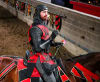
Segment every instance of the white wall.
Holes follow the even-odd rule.
[[[51,3],[51,0],[36,0],[39,1]]]

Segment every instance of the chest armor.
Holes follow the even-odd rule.
[[[49,38],[49,32],[48,28],[43,25],[37,25],[38,29],[39,27],[43,33],[42,37],[41,38],[41,39],[46,40]]]
[[[49,32],[48,28],[43,25],[37,25],[38,28],[40,28],[43,34],[41,38],[43,40],[47,40],[49,37]],[[29,43],[31,41],[31,37],[29,33],[30,29],[34,26],[31,25],[28,32],[29,38]]]

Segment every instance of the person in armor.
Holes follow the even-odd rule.
[[[33,24],[32,25],[29,30],[30,30],[29,33],[30,37],[29,35],[29,41],[32,46],[34,52],[37,52],[35,53],[40,52],[44,50],[40,47],[40,44],[44,43],[45,41],[49,39],[49,32],[47,27],[48,13],[48,8],[46,6],[40,5],[38,6],[37,6],[34,16]],[[49,51],[47,49],[46,48],[45,52]]]
[[[50,37],[49,35],[49,31],[47,27],[48,13],[48,8],[46,6],[42,5],[38,5],[36,8],[36,10],[34,16],[33,23],[30,27],[28,32],[29,36],[29,43],[30,43],[32,47],[33,55],[31,53],[31,55],[28,60],[27,71],[28,71],[28,77],[31,77],[33,73],[33,77],[35,73],[36,74],[38,75],[36,76],[35,74],[35,79],[34,81],[37,82],[60,82],[59,77],[57,71],[57,65],[52,58],[51,53],[49,53],[49,50],[50,46],[55,46],[63,44],[59,42],[54,42],[54,40],[56,36],[58,33],[58,31],[54,30],[51,35]],[[37,79],[36,79],[37,76],[39,78]],[[34,69],[35,71],[35,72],[33,71]],[[34,61],[31,61],[32,60]],[[39,72],[36,72],[37,71]]]

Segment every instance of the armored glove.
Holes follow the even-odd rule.
[[[52,39],[53,41],[58,34],[58,31],[56,30],[54,30],[51,35],[50,37],[51,41]]]

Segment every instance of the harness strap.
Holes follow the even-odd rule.
[[[6,66],[5,67],[5,68],[1,70],[0,75],[0,80],[2,80],[6,75],[8,73],[14,68],[17,66],[15,61],[12,61],[11,63]]]

